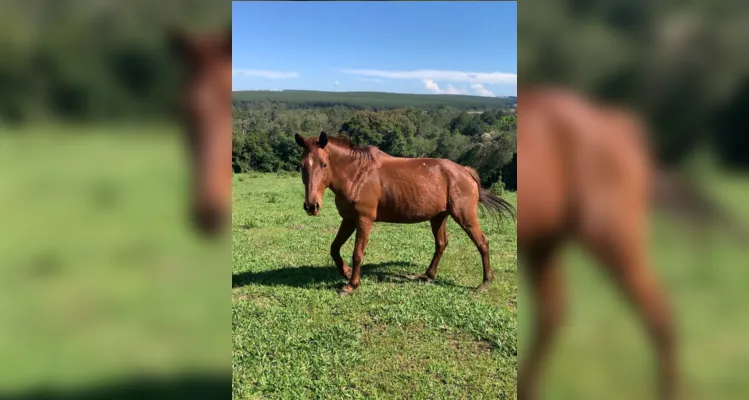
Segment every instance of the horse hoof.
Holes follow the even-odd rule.
[[[475,288],[474,291],[478,293],[483,293],[488,291],[488,284],[486,283],[482,283],[482,284]]]
[[[423,282],[430,282],[434,281],[434,278],[430,278],[430,277],[424,274],[420,274],[422,275],[409,275],[408,278],[412,280]]]
[[[345,297],[349,295],[353,292],[354,289],[349,285],[346,285],[338,291],[339,296],[341,297]]]

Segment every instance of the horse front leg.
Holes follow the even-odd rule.
[[[342,247],[354,232],[356,229],[356,220],[343,219],[337,234],[331,245],[330,253],[341,275],[348,279],[351,277],[352,270],[344,261],[340,255],[340,251]]]
[[[356,224],[356,231],[355,246],[352,261],[352,272],[348,282],[338,293],[342,296],[350,294],[358,287],[360,283],[361,265],[372,226],[373,222],[372,220],[368,218],[360,217]]]

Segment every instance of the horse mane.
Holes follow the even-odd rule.
[[[357,160],[366,161],[372,161],[375,155],[375,151],[379,150],[376,146],[366,145],[354,145],[351,139],[345,136],[328,136],[328,143],[349,150],[351,155]]]

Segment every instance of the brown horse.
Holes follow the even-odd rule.
[[[359,286],[361,264],[373,222],[414,223],[430,221],[435,242],[435,250],[429,267],[419,279],[430,281],[435,279],[439,261],[448,243],[446,228],[447,217],[451,216],[471,238],[480,253],[483,267],[483,282],[477,289],[484,290],[493,278],[490,262],[489,244],[479,225],[478,208],[480,204],[497,215],[515,215],[512,205],[481,187],[479,176],[475,170],[444,159],[392,157],[374,146],[355,146],[345,137],[328,137],[324,131],[318,137],[304,138],[297,134],[294,140],[304,149],[301,162],[302,178],[305,188],[304,210],[311,216],[319,216],[324,190],[329,187],[335,195],[336,206],[343,221],[330,249],[330,253],[340,273],[349,281],[338,293],[348,295]],[[356,230],[356,237],[351,269],[341,258],[340,249]]]
[[[192,169],[192,216],[197,226],[202,232],[213,235],[222,231],[226,226],[231,213],[231,139],[232,109],[231,96],[232,91],[231,60],[231,31],[213,35],[193,36],[173,31],[169,37],[172,48],[184,59],[187,69],[187,75],[181,89],[181,108],[186,129],[188,147]]]
[[[662,398],[674,398],[676,385],[675,337],[671,310],[653,272],[646,241],[648,214],[657,173],[651,161],[644,128],[634,116],[623,111],[605,108],[567,90],[542,88],[522,91],[519,95],[518,164],[518,249],[526,271],[533,301],[536,327],[528,352],[521,362],[518,380],[518,399],[536,399],[540,372],[545,356],[562,320],[565,307],[559,249],[567,239],[575,239],[582,243],[609,273],[627,296],[644,321],[656,350],[659,367],[659,393]]]

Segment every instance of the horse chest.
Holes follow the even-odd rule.
[[[345,218],[353,216],[355,213],[355,202],[349,200],[342,196],[335,196],[335,204],[338,211],[341,217]]]
[[[365,216],[374,219],[377,214],[377,203],[375,202],[363,200],[352,200],[344,196],[336,196],[335,200],[336,206],[340,216],[345,219],[355,219],[361,216]]]

